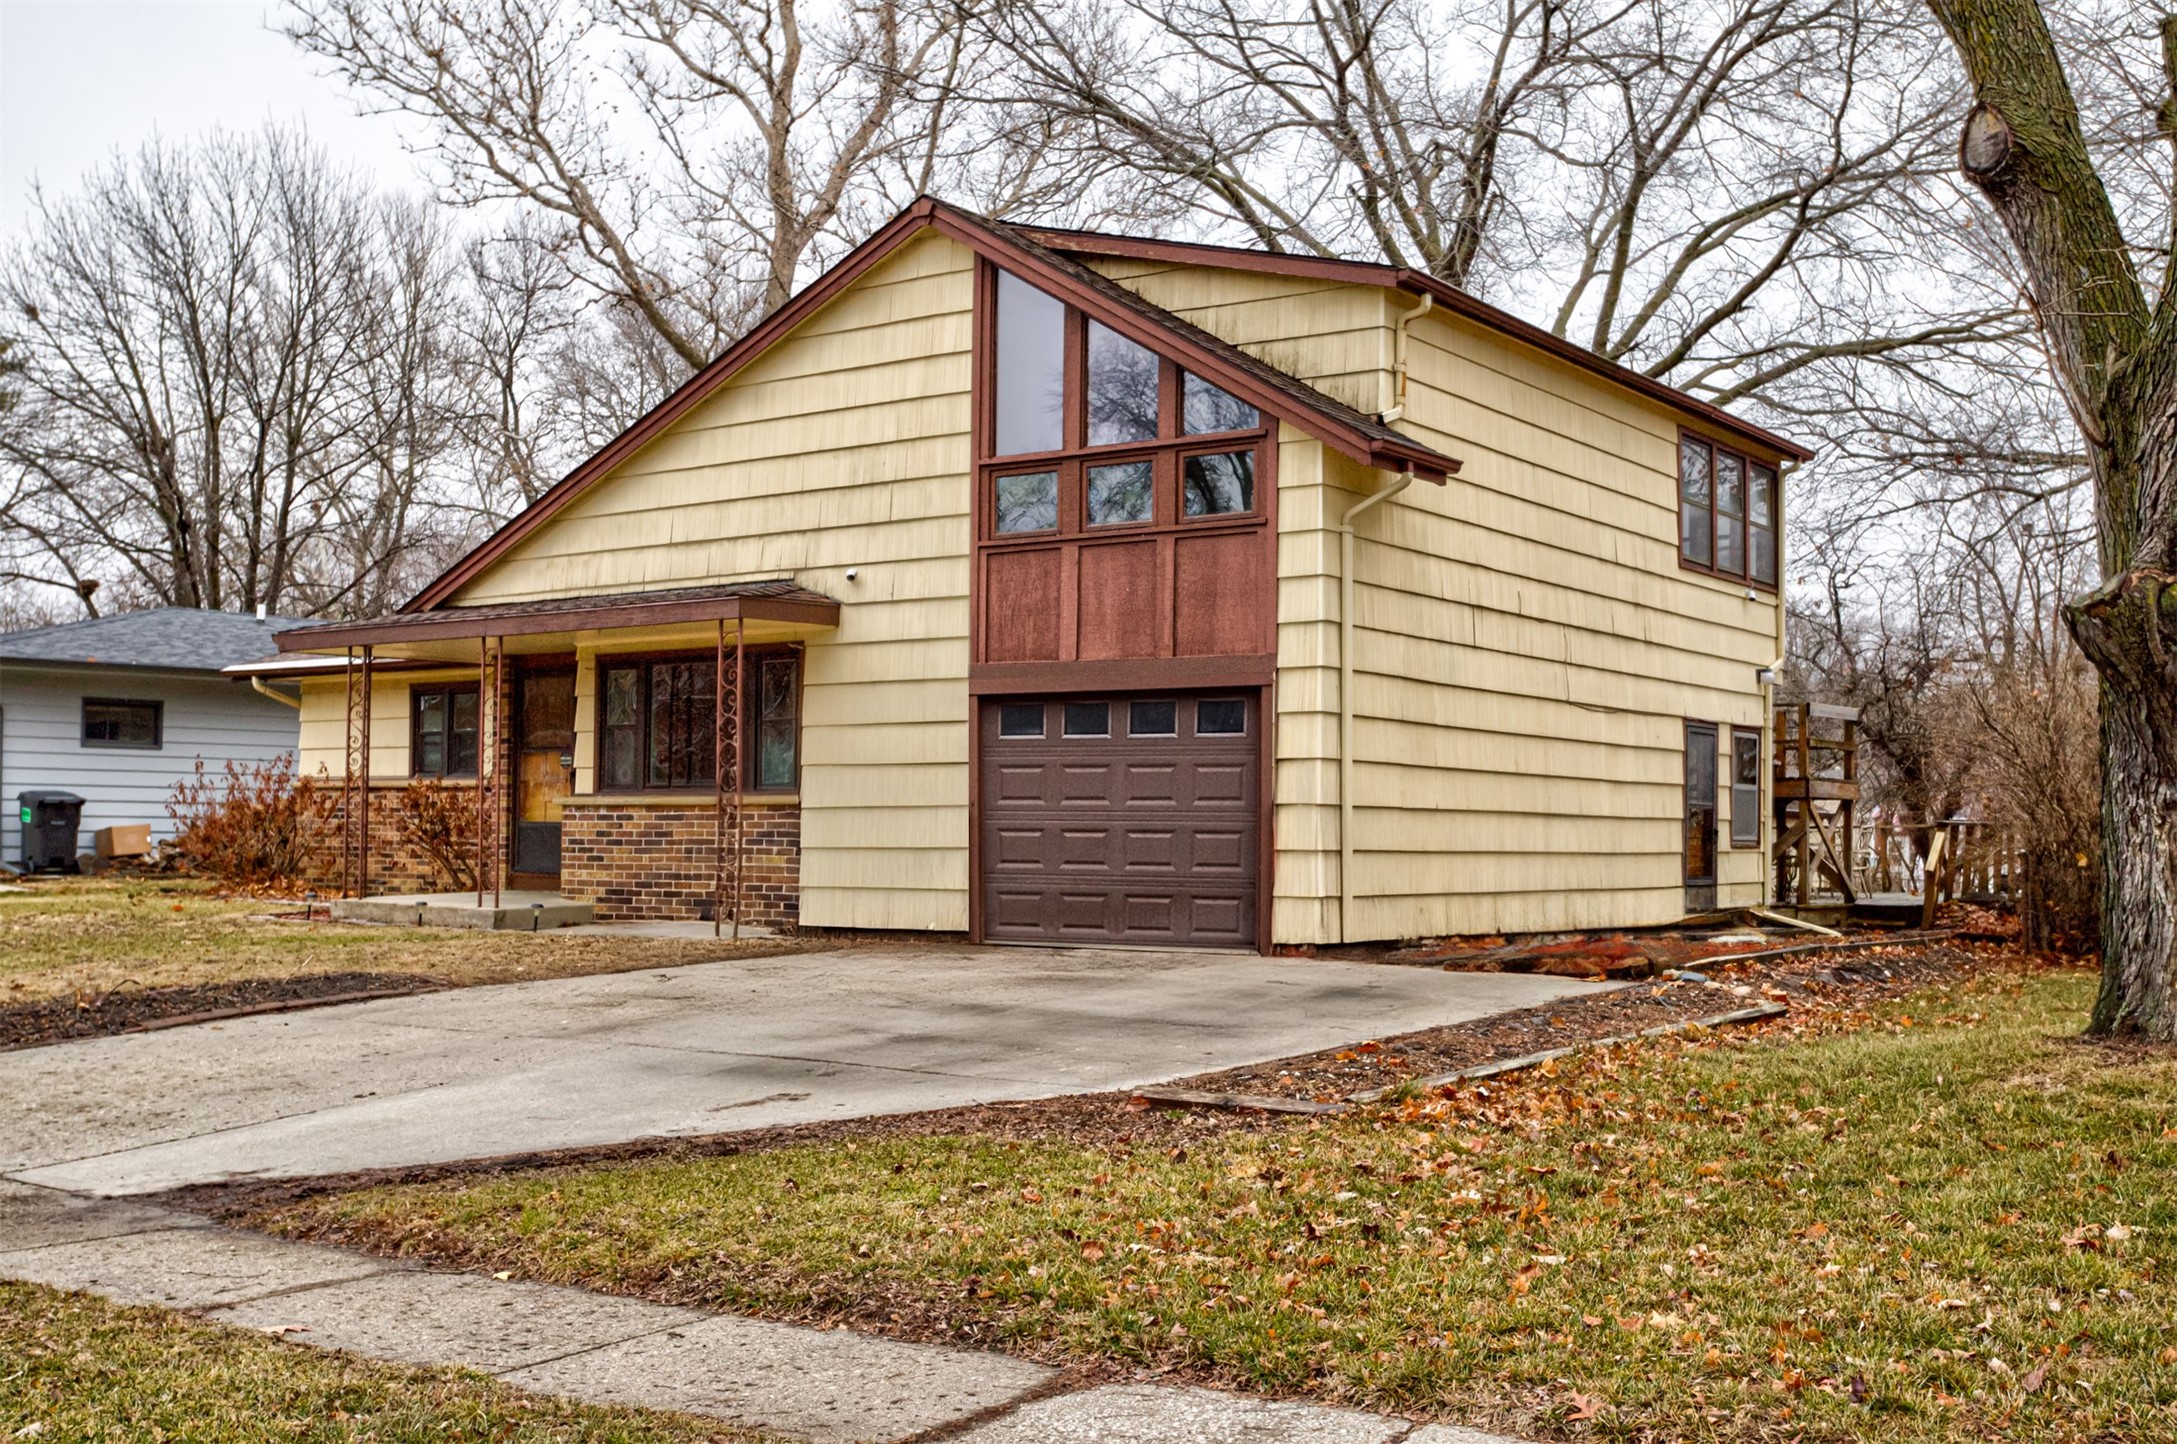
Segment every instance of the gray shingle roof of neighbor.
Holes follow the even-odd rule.
[[[275,633],[315,624],[310,620],[176,607],[164,607],[0,634],[0,661],[70,663],[215,672],[228,665],[266,657],[276,652]]]

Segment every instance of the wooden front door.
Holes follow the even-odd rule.
[[[1685,727],[1684,769],[1684,854],[1685,906],[1688,914],[1714,910],[1717,897],[1717,852],[1718,730],[1712,723],[1688,722]]]
[[[555,877],[561,872],[561,819],[564,802],[571,790],[574,762],[574,673],[571,669],[525,670],[519,678],[515,725],[517,772],[512,870],[518,874]]]

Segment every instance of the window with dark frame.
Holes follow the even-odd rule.
[[[1686,568],[1774,590],[1778,577],[1778,536],[1780,517],[1780,478],[1777,468],[1689,433],[1681,434],[1679,450],[1680,561]]]
[[[1003,269],[995,269],[990,332],[993,389],[988,438],[991,456],[981,472],[993,539],[1080,535],[1096,528],[1208,525],[1259,517],[1256,477],[1268,439],[1267,419],[1256,407]]]
[[[1175,700],[1136,700],[1129,704],[1128,736],[1136,737],[1171,737],[1177,735],[1177,710]]]
[[[603,659],[598,667],[597,787],[602,792],[665,791],[716,787],[716,656],[707,653],[660,657]],[[801,659],[799,651],[751,650],[747,653],[747,695],[742,709],[741,786],[744,791],[788,791],[798,785]]]
[[[1762,733],[1757,729],[1734,728],[1732,732],[1731,815],[1730,833],[1732,846],[1738,848],[1758,847],[1761,839],[1762,788],[1761,783]]]
[[[411,689],[410,770],[412,776],[428,778],[475,777],[478,753],[478,684],[468,683],[418,685]]]
[[[1196,735],[1243,735],[1246,729],[1246,704],[1244,699],[1202,699],[1196,705]]]
[[[80,745],[84,747],[141,750],[160,750],[163,746],[163,702],[154,700],[87,698],[82,699]]]

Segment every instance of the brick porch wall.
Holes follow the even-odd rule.
[[[587,802],[570,798],[563,814],[561,892],[592,903],[599,921],[709,919],[714,885],[714,812],[707,802],[668,807]],[[743,916],[746,921],[782,932],[797,927],[800,840],[798,804],[743,805]]]

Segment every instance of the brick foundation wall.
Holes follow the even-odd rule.
[[[563,818],[561,892],[592,903],[599,921],[708,919],[714,884],[714,811],[707,803],[665,807],[583,802],[578,798],[566,803]],[[798,805],[743,806],[743,920],[782,932],[798,925],[800,819]]]
[[[421,852],[403,841],[402,801],[405,785],[373,784],[369,792],[369,829],[368,892],[373,895],[440,892],[463,889],[439,876]],[[342,881],[342,847],[346,835],[343,803],[337,782],[329,784],[331,796],[325,821],[315,851],[317,865],[311,883],[330,893],[339,891]],[[467,806],[474,806],[473,782],[462,779],[449,783]]]

